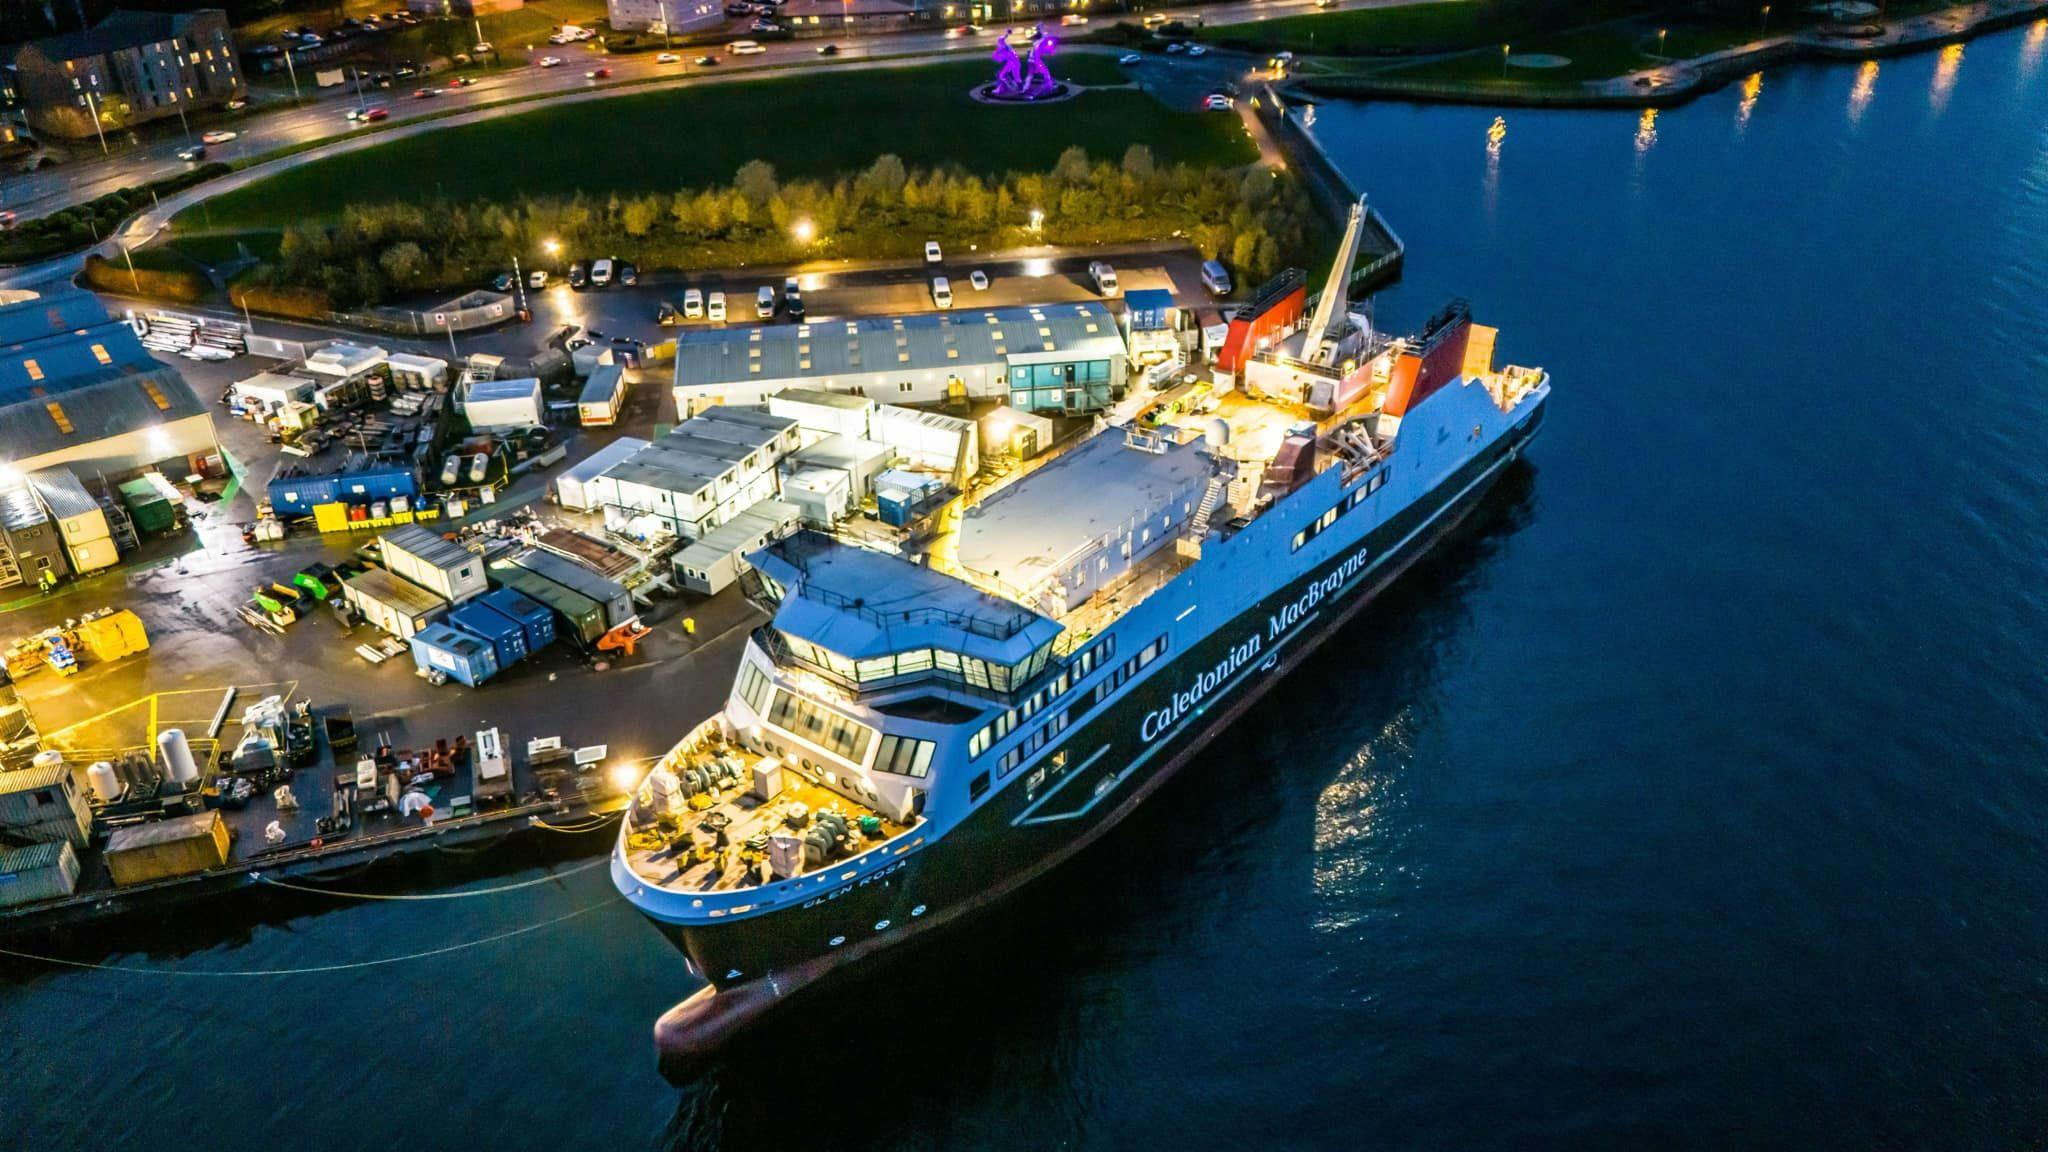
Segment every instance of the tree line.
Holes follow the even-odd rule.
[[[814,259],[913,257],[930,238],[957,252],[1041,244],[1080,245],[1182,238],[1254,282],[1310,255],[1313,210],[1292,177],[1265,169],[1220,169],[1156,164],[1148,147],[1135,144],[1116,162],[1094,160],[1081,147],[1068,148],[1050,171],[985,178],[958,168],[910,170],[895,155],[883,155],[857,174],[831,181],[781,181],[770,164],[756,160],[742,166],[729,184],[658,194],[349,206],[337,224],[298,224],[282,233],[278,259],[255,273],[264,287],[320,292],[338,309],[380,304],[400,295],[477,287],[519,263],[560,273],[571,257],[616,256],[650,270],[785,264]],[[561,256],[545,256],[551,240]]]

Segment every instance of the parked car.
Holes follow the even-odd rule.
[[[1134,53],[1127,53],[1119,57],[1118,62],[1119,64],[1127,67],[1139,65],[1143,62],[1143,58],[1141,54],[1133,52]]]
[[[1170,54],[1179,54],[1187,51],[1188,47],[1184,42],[1175,41],[1167,45],[1165,51]]]
[[[530,289],[537,290],[545,288],[549,281],[549,273],[545,270],[534,270],[528,274],[528,285]]]
[[[210,145],[227,143],[237,138],[239,133],[229,130],[213,130],[203,134],[201,138],[202,143]]]
[[[970,272],[970,286],[977,291],[984,291],[988,289],[990,281],[985,271],[977,269]]]
[[[630,287],[637,285],[637,268],[633,263],[622,262],[618,264],[617,273],[618,282],[623,286]]]
[[[483,41],[476,44],[472,49],[472,53],[479,56],[493,52],[495,50],[493,44],[487,41]]]
[[[499,292],[509,292],[515,283],[512,273],[499,273],[491,282],[492,289]]]
[[[793,322],[801,323],[805,319],[806,309],[799,282],[794,278],[785,279],[783,293],[784,307],[789,319]]]
[[[582,289],[588,285],[588,270],[586,264],[580,260],[572,263],[568,271],[568,280],[571,287],[575,289]]]
[[[1187,54],[1191,57],[1198,57],[1206,55],[1208,51],[1206,46],[1199,44],[1190,44],[1187,48]]]
[[[612,283],[615,269],[615,261],[610,258],[601,258],[592,262],[590,270],[590,283],[593,288],[602,288],[607,287]]]
[[[563,62],[561,58],[552,55],[539,58],[536,62],[537,66],[543,68],[552,68],[559,67]]]
[[[656,58],[656,64],[673,64],[681,62],[681,56],[675,53],[665,52],[658,55]]]
[[[726,297],[724,291],[712,291],[708,297],[707,315],[711,321],[724,322],[727,318]]]
[[[1096,260],[1088,264],[1088,271],[1099,293],[1107,298],[1118,295],[1119,286],[1115,271],[1111,265],[1105,261]]]
[[[586,79],[593,80],[608,79],[612,74],[611,70],[607,67],[601,67],[586,72]]]
[[[948,278],[944,276],[936,276],[931,279],[931,294],[935,306],[940,309],[950,309],[953,305],[953,298]]]
[[[924,260],[929,263],[939,263],[942,259],[941,245],[935,240],[928,240],[924,248]]]
[[[1228,272],[1218,260],[1207,260],[1201,265],[1200,276],[1203,284],[1213,296],[1224,297],[1231,294],[1234,286]]]
[[[756,299],[757,318],[765,319],[772,318],[776,309],[776,294],[773,287],[764,285],[757,290]]]
[[[1221,93],[1212,93],[1204,98],[1203,107],[1208,110],[1219,110],[1228,111],[1234,107],[1234,102],[1231,97]]]
[[[681,323],[682,315],[673,303],[664,300],[657,306],[656,321],[659,326],[674,326]]]
[[[204,159],[207,154],[207,148],[202,144],[190,146],[177,151],[176,155],[178,159],[188,162],[196,162]]]
[[[691,288],[685,291],[683,310],[684,316],[689,319],[698,319],[704,316],[704,300],[702,290],[695,288]]]

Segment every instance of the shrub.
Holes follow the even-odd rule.
[[[210,294],[211,286],[206,277],[197,270],[189,267],[150,267],[139,264],[131,270],[126,259],[109,260],[95,254],[87,259],[81,276],[89,287],[103,291],[193,304]]]

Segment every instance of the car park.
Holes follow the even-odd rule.
[[[942,253],[940,245],[936,240],[927,240],[924,249],[924,260],[929,263],[939,263],[942,259]]]
[[[724,291],[713,291],[708,295],[707,308],[708,319],[721,323],[727,319],[727,312],[726,297]]]
[[[685,291],[683,310],[684,318],[693,319],[703,318],[704,313],[704,299],[702,291],[696,288],[691,288]]]
[[[759,288],[756,295],[756,306],[757,318],[765,319],[772,318],[776,309],[776,293],[773,287],[764,285]]]
[[[227,143],[239,137],[237,132],[228,130],[215,130],[204,133],[201,138],[202,143],[210,145]]]
[[[984,291],[988,289],[990,281],[986,272],[980,269],[975,269],[970,274],[969,278],[971,287],[977,291]]]

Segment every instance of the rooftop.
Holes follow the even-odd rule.
[[[1165,449],[1157,452],[1129,446],[1122,431],[1108,430],[1085,441],[964,512],[959,529],[957,559],[962,567],[998,580],[1012,588],[1027,588],[1054,574],[1074,556],[1137,516],[1147,516],[1208,473],[1209,463],[1196,440],[1175,444],[1162,438],[1153,441]]]
[[[174,368],[157,367],[147,371],[111,374],[103,379],[44,396],[30,396],[10,403],[0,402],[0,457],[22,460],[160,424],[206,414],[208,410]]]
[[[452,569],[477,560],[477,556],[458,543],[417,525],[405,525],[382,534],[380,539],[386,549],[395,549],[439,569]]]
[[[183,34],[196,16],[209,13],[219,16],[223,27],[226,23],[225,13],[219,10],[201,10],[190,13],[170,13],[116,9],[89,29],[50,37],[35,42],[35,46],[53,60],[75,59],[131,47],[161,42]]]
[[[674,381],[677,387],[794,379],[828,382],[838,376],[880,371],[919,370],[999,363],[1011,354],[1057,352],[1106,357],[1123,352],[1122,339],[1107,308],[1098,303],[1067,304],[828,321],[811,324],[689,331],[678,338]]]
[[[806,530],[751,555],[748,561],[782,584],[787,592],[774,618],[778,629],[853,660],[936,647],[1012,666],[1030,652],[1052,641],[1062,630],[1058,623],[961,580],[897,555],[855,546]]]
[[[445,601],[440,596],[397,577],[382,569],[373,568],[345,579],[344,585],[376,600],[417,613],[431,611],[444,605]]]

